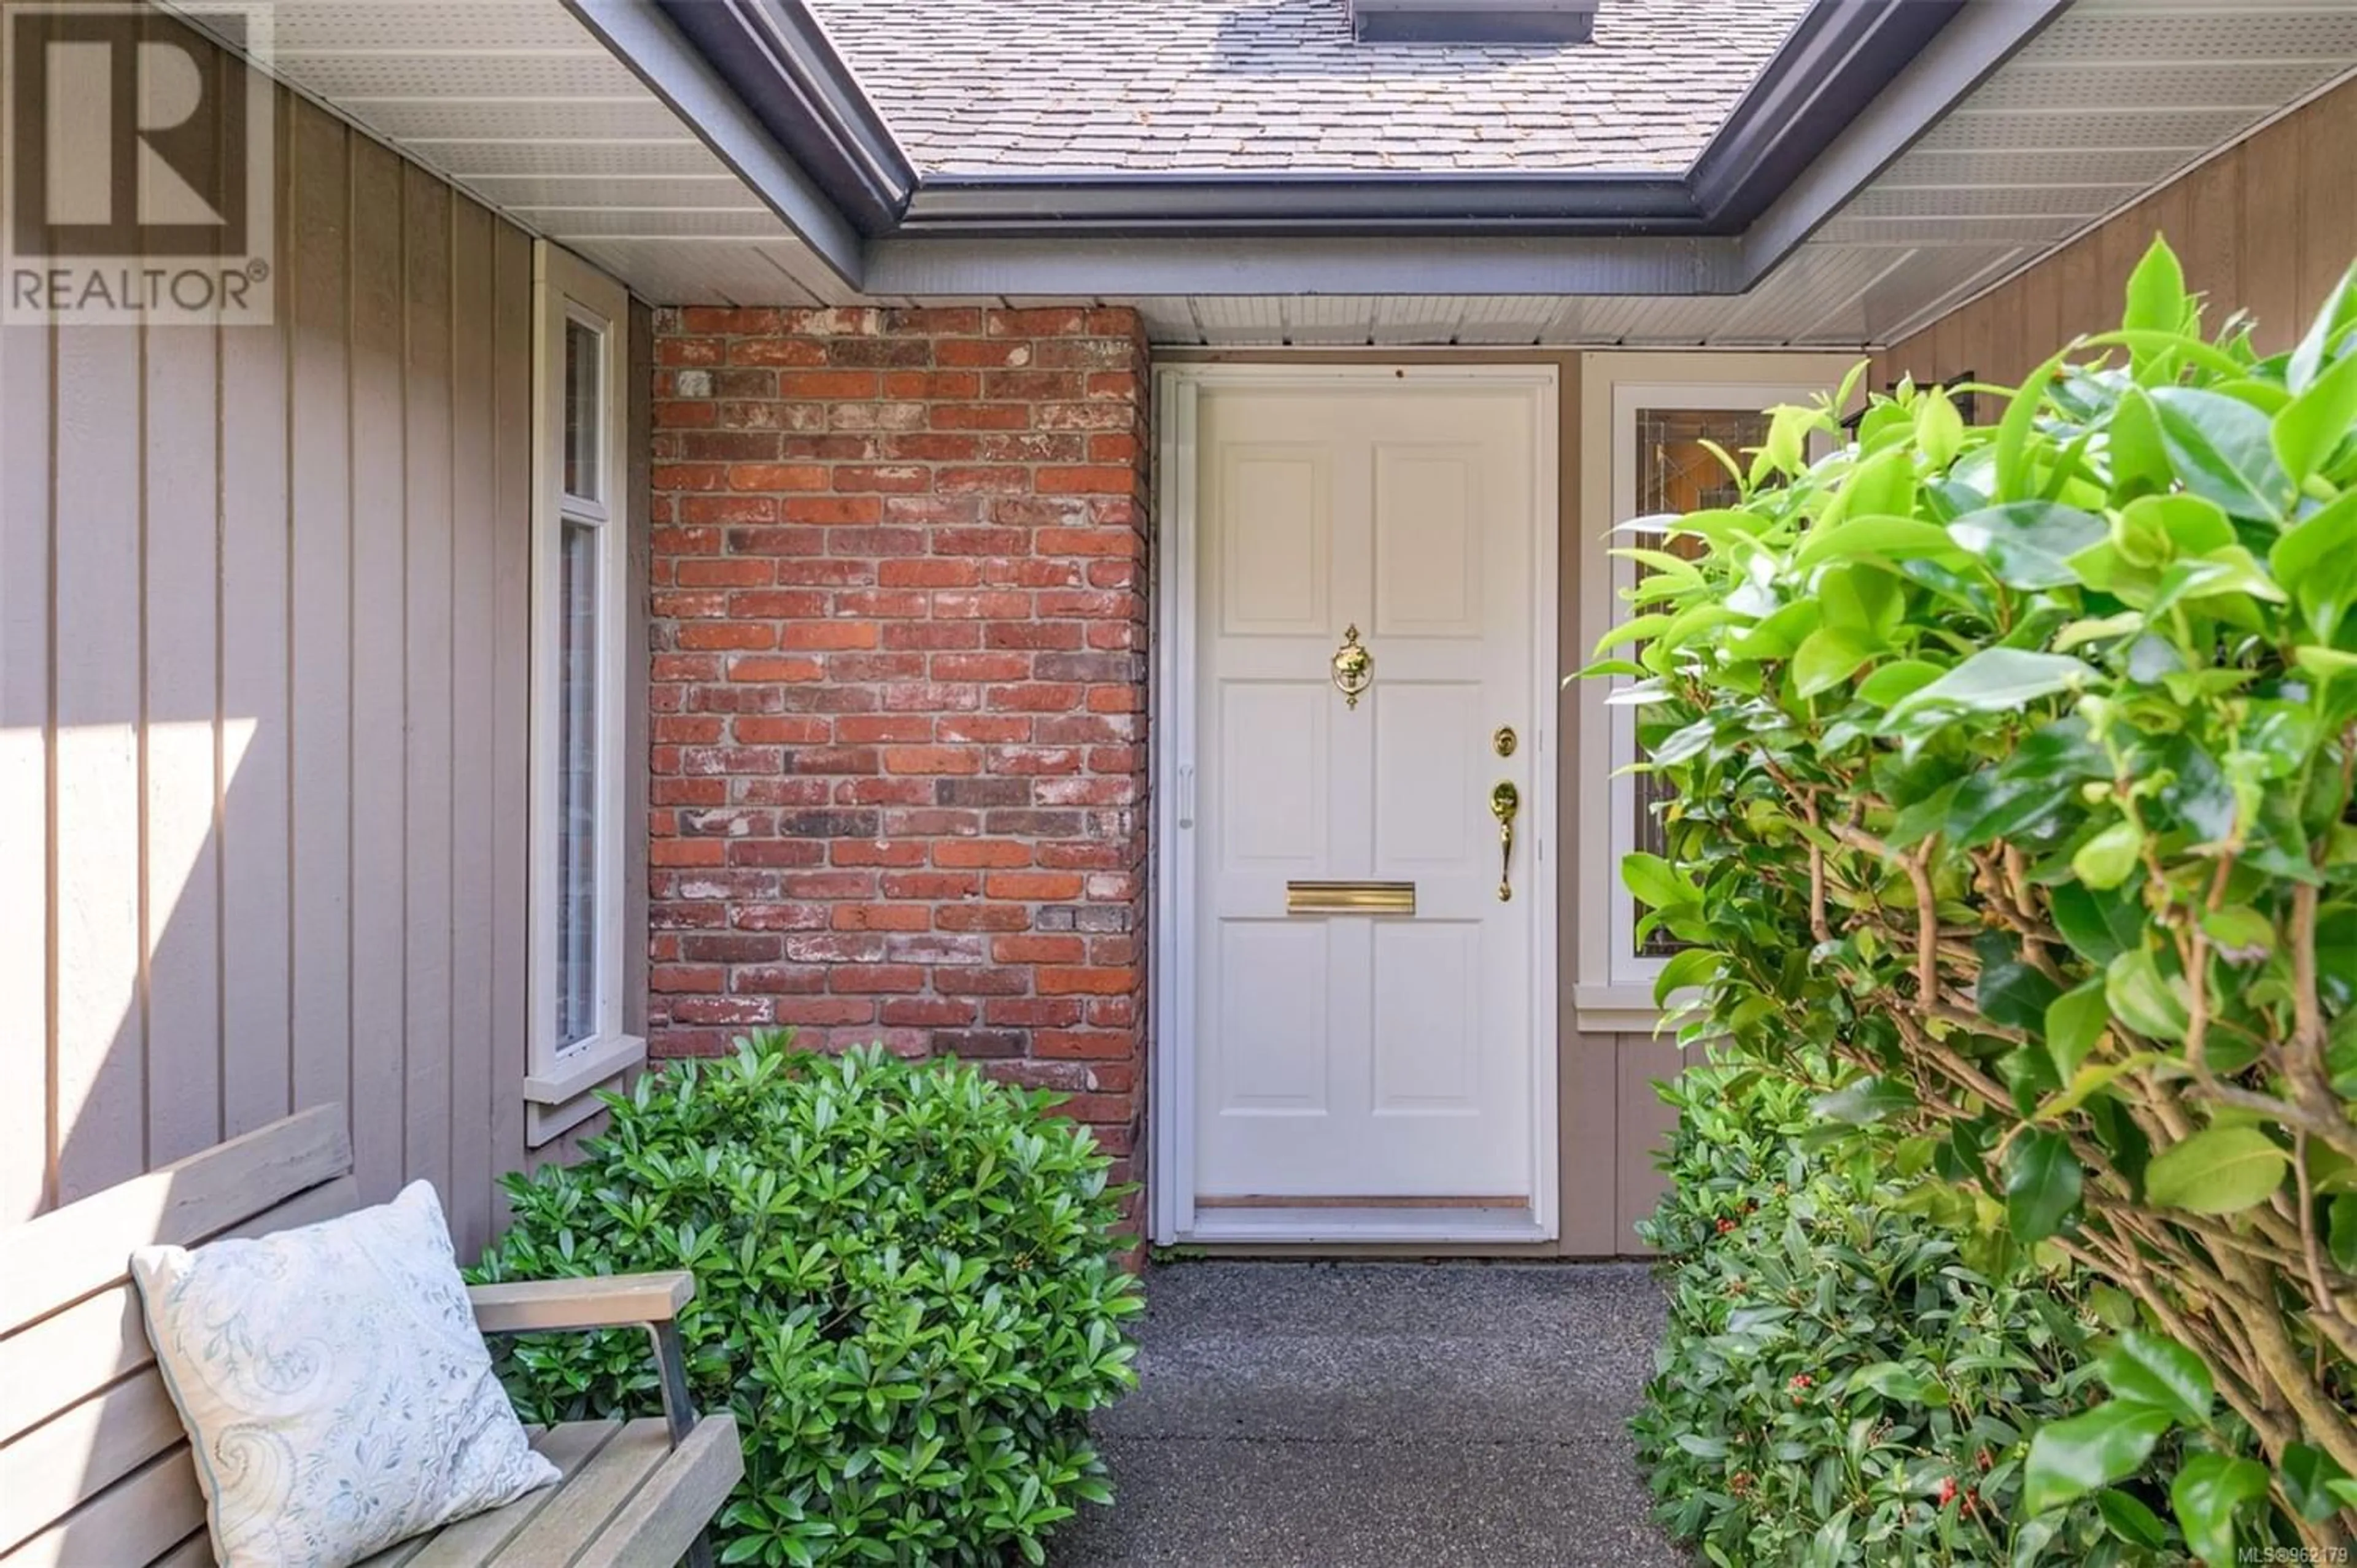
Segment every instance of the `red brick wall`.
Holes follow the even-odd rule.
[[[1125,1158],[1141,1129],[1146,1003],[1146,348],[1130,310],[683,310],[656,313],[651,587],[651,1030],[658,1055],[715,1051],[748,1026],[794,1026],[806,1044],[886,1041],[896,1049],[985,1058],[999,1075],[1073,1092],[1071,1111]]]

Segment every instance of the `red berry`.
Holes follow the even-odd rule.
[[[1938,1506],[1944,1508],[1954,1499],[1957,1494],[1957,1485],[1953,1477],[1943,1477],[1937,1493]]]

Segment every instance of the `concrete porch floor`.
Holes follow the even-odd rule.
[[[1191,1568],[1549,1568],[1679,1563],[1684,1559],[1649,1521],[1649,1500],[1623,1424],[1650,1373],[1663,1309],[1642,1264],[1188,1262],[1161,1266],[1149,1273],[1137,1391],[1097,1423],[1117,1490],[1112,1509],[1084,1507],[1051,1553],[1057,1568],[1177,1565]]]

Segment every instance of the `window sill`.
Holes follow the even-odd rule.
[[[589,1092],[619,1075],[643,1064],[647,1052],[642,1036],[617,1036],[570,1048],[560,1055],[548,1073],[529,1075],[522,1081],[522,1095],[527,1103],[526,1141],[532,1147],[546,1144],[603,1109]]]
[[[1651,984],[1624,985],[1576,983],[1572,999],[1576,1029],[1582,1034],[1655,1033],[1664,1016],[1693,996],[1691,991],[1674,994],[1669,1008],[1655,1004]]]

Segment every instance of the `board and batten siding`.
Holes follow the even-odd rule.
[[[2015,385],[2073,336],[2117,328],[2128,276],[2157,234],[2165,237],[2181,260],[2189,289],[2206,294],[2205,330],[2212,334],[2235,309],[2255,317],[2256,345],[2269,354],[2293,346],[2357,254],[2357,81],[2345,82],[2244,139],[1996,288],[1874,357],[1873,385],[1884,387],[1909,374],[1920,383],[1964,378]]]
[[[278,305],[273,327],[0,328],[0,1225],[14,1223],[316,1103],[346,1103],[362,1196],[373,1201],[422,1176],[441,1192],[462,1258],[480,1249],[502,1213],[496,1178],[524,1165],[526,851],[533,342],[532,240],[522,231],[313,105],[276,93]]]

